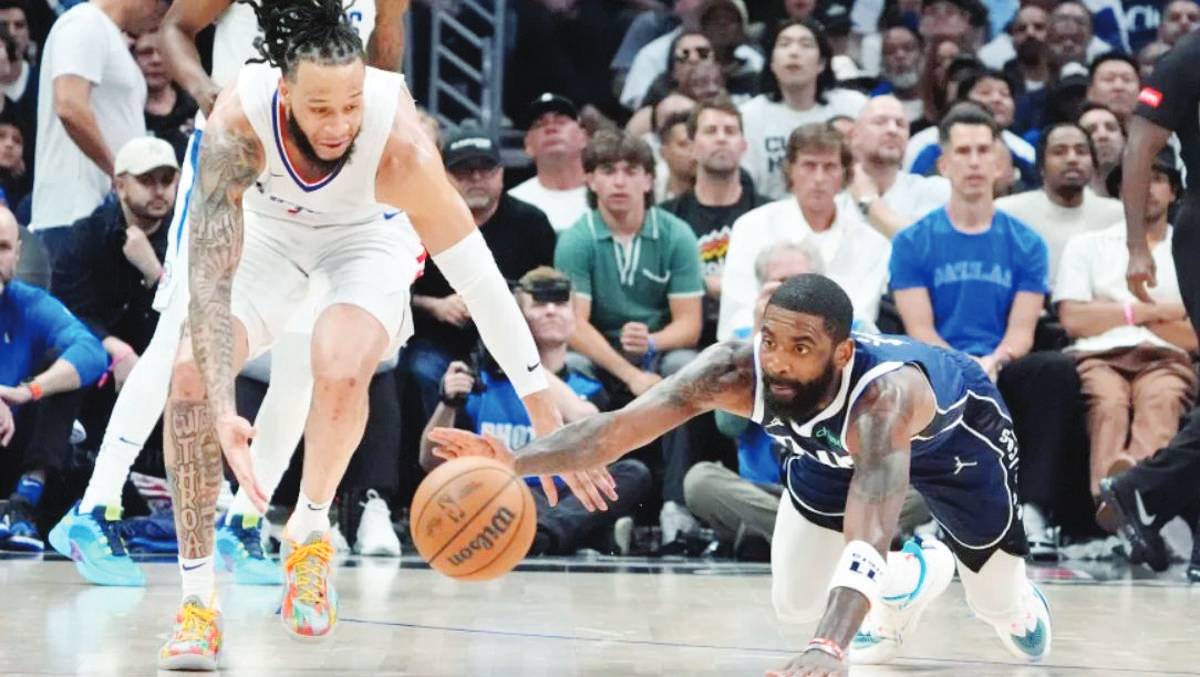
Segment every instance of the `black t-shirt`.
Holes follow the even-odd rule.
[[[494,256],[501,274],[512,283],[537,266],[553,266],[556,235],[546,216],[540,209],[505,194],[501,198],[496,212],[480,229],[484,239]],[[439,321],[420,309],[414,309],[414,326],[415,336],[432,342],[458,359],[465,359],[476,345],[479,337],[473,322],[462,328]],[[425,272],[413,286],[412,294],[441,298],[453,295],[454,291],[431,258],[426,261]]]
[[[198,107],[194,100],[181,88],[172,83],[172,87],[176,92],[176,102],[174,108],[165,115],[156,115],[147,111],[144,115],[146,127],[149,134],[166,141],[170,144],[175,152],[177,160],[182,164],[187,145],[193,130],[193,123]]]
[[[704,276],[721,275],[728,250],[733,223],[748,211],[766,204],[769,200],[753,191],[751,187],[743,183],[743,192],[739,201],[733,205],[713,207],[702,205],[696,197],[694,190],[690,190],[676,198],[662,203],[659,206],[690,224],[698,240],[701,262],[701,271]],[[702,345],[707,345],[715,335],[715,325],[719,311],[719,302],[705,294],[704,301],[705,330],[702,339]],[[709,336],[709,324],[713,329],[713,336]]]
[[[1196,186],[1200,185],[1200,137],[1200,65],[1200,34],[1193,32],[1183,38],[1157,62],[1152,74],[1146,81],[1138,98],[1135,114],[1176,133],[1180,142],[1182,158],[1190,179],[1186,197],[1193,199],[1200,196]]]

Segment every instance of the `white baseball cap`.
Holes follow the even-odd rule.
[[[141,175],[162,167],[169,167],[179,171],[179,166],[172,146],[164,140],[149,136],[136,138],[128,142],[119,150],[114,163],[114,170],[117,175],[124,174]]]

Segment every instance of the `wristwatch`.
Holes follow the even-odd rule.
[[[878,198],[878,196],[869,196],[858,200],[857,205],[863,217],[867,217],[873,205]]]

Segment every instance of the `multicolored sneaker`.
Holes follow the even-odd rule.
[[[0,550],[41,553],[46,546],[36,527],[34,516],[34,507],[22,497],[15,496],[10,498],[4,513],[5,524],[3,530],[7,532],[7,536],[0,541]]]
[[[144,574],[128,554],[118,529],[122,515],[122,506],[97,506],[89,513],[80,513],[78,501],[60,520],[49,534],[50,545],[60,554],[73,560],[80,575],[90,582],[99,585],[122,586],[145,586]]]
[[[1052,642],[1051,619],[1048,601],[1038,587],[1033,582],[1027,582],[1028,587],[1023,597],[1021,614],[1006,626],[997,624],[994,627],[1004,646],[1016,657],[1028,661],[1039,661],[1050,654]]]
[[[925,608],[945,591],[953,578],[956,568],[954,556],[947,546],[937,540],[915,537],[904,542],[900,555],[916,561],[920,571],[916,587],[908,594],[885,598],[870,613],[851,643],[850,660],[855,665],[888,663],[901,652],[904,641],[912,635]]]
[[[279,565],[264,553],[262,546],[262,517],[252,514],[230,515],[227,520],[222,520],[216,531],[215,542],[216,557],[215,562],[218,569],[233,572],[235,583],[251,585],[282,585],[283,577]]]
[[[222,646],[222,620],[220,612],[205,605],[198,597],[193,595],[184,600],[177,615],[172,634],[160,650],[158,658],[158,668],[167,670],[218,671],[219,656]]]
[[[292,540],[285,534],[281,554],[284,565],[285,588],[280,612],[283,624],[292,637],[302,640],[318,640],[328,638],[335,629],[337,618],[337,595],[330,581],[331,563],[334,553],[328,532],[324,533],[313,531],[302,544]]]

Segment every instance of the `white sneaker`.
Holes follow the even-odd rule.
[[[660,514],[661,543],[665,546],[675,541],[679,535],[695,529],[699,526],[697,521],[687,508],[673,501],[668,501],[663,504]]]
[[[367,501],[363,504],[363,513],[357,530],[356,549],[361,555],[401,556],[401,545],[390,518],[390,511],[386,503],[374,489],[367,491]]]
[[[913,538],[905,542],[901,553],[916,558],[921,570],[916,589],[900,598],[884,598],[883,602],[873,607],[851,644],[850,659],[856,665],[888,663],[898,655],[905,639],[914,632],[924,609],[946,590],[955,573],[955,560],[950,549],[938,540]]]
[[[351,553],[352,550],[348,542],[340,530],[340,528],[336,522],[331,522],[330,531],[330,543],[334,548],[335,552],[340,553]]]
[[[1041,660],[1050,654],[1052,636],[1050,611],[1048,603],[1038,587],[1033,582],[1027,582],[1027,588],[1022,601],[1022,610],[1019,616],[1007,625],[995,625],[994,627],[1004,646],[1017,658],[1033,662]]]

